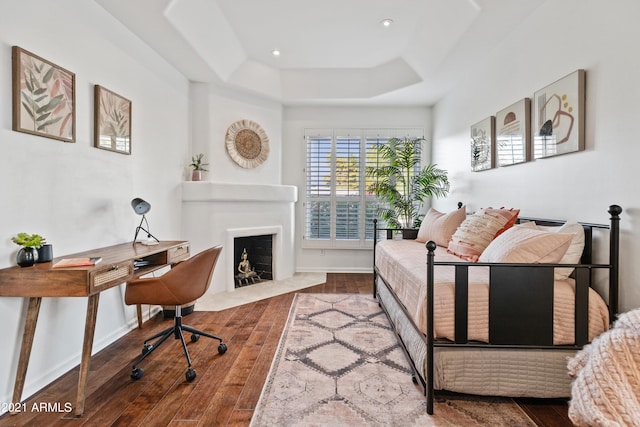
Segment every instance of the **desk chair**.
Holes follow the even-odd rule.
[[[202,336],[219,340],[218,353],[223,355],[227,349],[221,338],[182,324],[181,306],[200,298],[208,289],[222,246],[217,246],[203,251],[188,259],[175,264],[169,271],[157,278],[142,278],[130,280],[126,285],[125,300],[126,305],[142,304],[163,305],[175,305],[175,313],[173,326],[145,340],[143,345],[142,354],[135,362],[132,369],[131,378],[137,380],[143,376],[144,372],[142,368],[137,367],[140,363],[164,342],[169,336],[173,335],[175,339],[180,339],[188,365],[186,376],[186,381],[193,381],[196,377],[182,331],[187,331],[191,333],[191,341],[196,342]],[[148,342],[157,339],[152,345]]]

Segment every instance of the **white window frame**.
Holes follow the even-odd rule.
[[[373,196],[367,196],[365,172],[366,168],[367,141],[374,139],[383,140],[395,137],[410,137],[423,138],[424,130],[418,126],[410,128],[347,128],[325,129],[305,129],[304,141],[305,145],[305,184],[303,200],[303,211],[304,215],[302,235],[302,248],[332,249],[372,249],[373,241],[372,236],[368,240],[366,235],[367,223],[366,204],[370,202]],[[356,138],[360,139],[359,174],[359,193],[356,201],[360,204],[358,239],[336,239],[336,211],[337,203],[341,201],[355,200],[355,196],[339,196],[336,191],[336,142],[339,137]],[[309,139],[323,139],[330,138],[331,154],[330,170],[331,174],[329,196],[323,197],[310,197],[309,166]],[[311,219],[308,214],[308,205],[312,200],[330,202],[330,211],[329,238],[321,239],[309,237],[307,232]]]

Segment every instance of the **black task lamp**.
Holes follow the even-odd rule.
[[[135,235],[133,240],[133,244],[135,244],[138,235],[141,230],[145,232],[147,235],[148,240],[140,243],[147,244],[154,244],[159,243],[159,240],[149,232],[148,228],[149,228],[147,220],[145,215],[150,211],[150,204],[142,199],[140,198],[135,198],[131,201],[131,205],[133,209],[138,215],[143,215],[140,224],[136,228]],[[147,228],[142,227],[144,222]]]

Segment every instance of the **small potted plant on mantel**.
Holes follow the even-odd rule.
[[[21,248],[18,252],[16,259],[17,263],[20,267],[26,267],[34,265],[38,259],[38,249],[44,244],[46,239],[40,235],[21,232],[11,239],[13,242],[21,246]]]
[[[193,169],[192,174],[192,181],[201,181],[202,177],[202,171],[206,172],[208,170],[204,167],[208,166],[208,163],[204,163],[204,155],[205,154],[201,153],[195,156],[192,156],[191,162],[189,166]]]

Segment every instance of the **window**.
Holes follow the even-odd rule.
[[[365,176],[366,167],[377,165],[379,161],[376,146],[395,136],[422,136],[422,129],[387,130],[373,129],[340,129],[310,130],[305,131],[307,153],[306,174],[304,247],[331,248],[361,248],[370,247],[373,237],[373,220],[377,215],[377,201],[375,197],[368,194],[366,190],[373,178]]]

